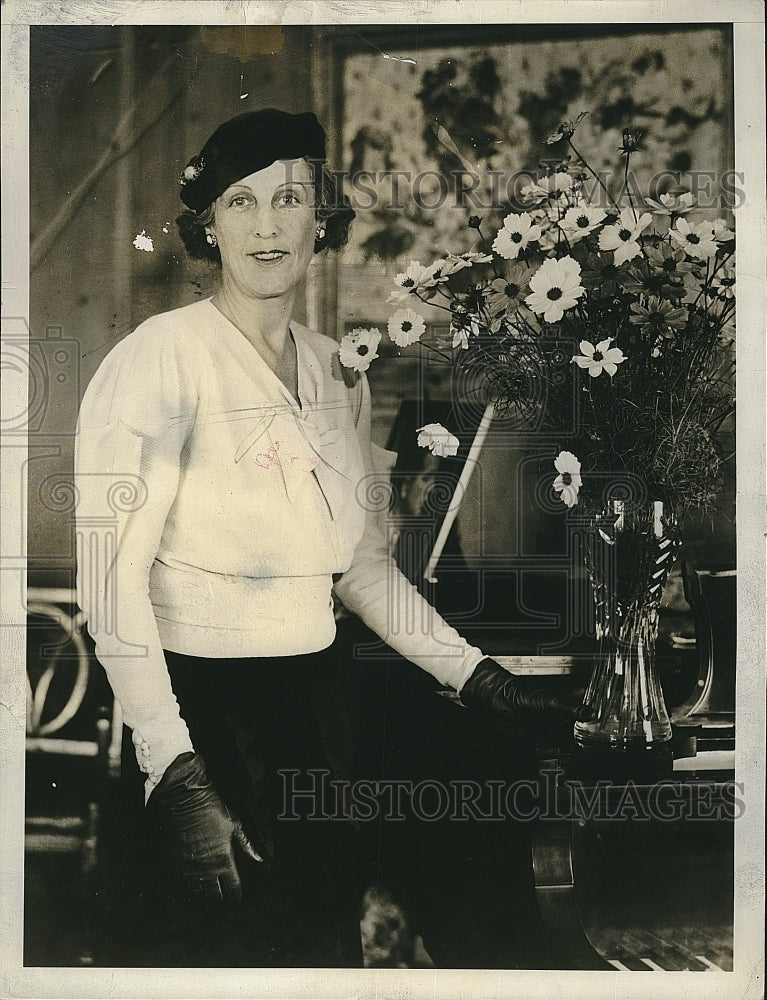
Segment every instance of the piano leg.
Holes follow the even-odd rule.
[[[577,903],[572,862],[572,819],[538,819],[532,826],[532,853],[535,894],[541,918],[548,934],[553,952],[560,956],[564,966],[579,970],[617,971],[593,947],[583,927]]]

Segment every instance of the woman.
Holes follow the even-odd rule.
[[[338,887],[347,848],[337,824],[311,823],[309,805],[297,825],[275,820],[276,807],[264,803],[264,768],[300,775],[329,766],[331,743],[311,691],[332,692],[327,653],[335,633],[332,593],[396,651],[460,693],[465,704],[509,718],[544,711],[575,718],[575,702],[521,689],[507,672],[465,641],[432,610],[395,568],[376,518],[365,510],[365,487],[374,475],[370,438],[371,403],[364,376],[351,385],[338,363],[337,344],[292,319],[297,291],[315,252],[343,247],[353,213],[325,167],[325,134],[313,114],[292,115],[269,109],[241,115],[218,128],[181,175],[180,233],[190,254],[220,263],[221,283],[213,297],[148,319],[111,351],[93,378],[81,406],[76,461],[78,503],[78,594],[99,656],[122,708],[145,779],[146,810],[163,833],[166,849],[190,899],[238,899],[245,879],[257,880],[245,892],[254,900],[292,900],[283,923],[316,921],[297,935],[306,940],[333,925],[342,944],[283,960],[279,945],[253,946],[254,964],[353,964],[355,960],[353,890]],[[267,918],[259,929],[263,938],[276,933]],[[269,876],[259,858],[274,855]],[[117,487],[132,488],[130,503]]]

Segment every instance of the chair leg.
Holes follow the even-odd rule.
[[[81,852],[81,858],[83,874],[89,874],[95,870],[98,862],[98,840],[99,814],[99,807],[97,803],[91,802],[88,807],[85,823],[85,832]]]

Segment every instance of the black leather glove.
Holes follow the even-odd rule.
[[[224,804],[208,779],[204,763],[200,755],[188,752],[176,757],[150,795],[147,805],[148,812],[155,820],[163,836],[170,858],[178,870],[185,893],[190,897],[219,901],[240,899],[241,885],[234,853],[235,844],[247,858],[258,862],[262,860],[243,831],[239,821]]]
[[[485,658],[477,666],[462,688],[460,694],[461,701],[468,707],[488,713],[502,720],[527,723],[538,721],[586,721],[592,717],[593,711],[583,704],[580,695],[570,692],[555,692],[540,688],[535,678],[523,678],[514,676],[490,658]]]

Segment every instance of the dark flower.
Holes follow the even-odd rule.
[[[656,246],[650,245],[646,247],[646,253],[649,261],[655,271],[661,271],[671,281],[677,280],[682,281],[685,273],[696,271],[696,265],[687,260],[683,249],[672,246],[663,240]]]
[[[733,299],[735,292],[735,258],[731,257],[725,260],[721,268],[712,276],[711,285],[711,289],[720,299]]]
[[[552,133],[544,140],[544,144],[552,145],[564,139],[570,139],[574,133],[581,121],[588,115],[589,111],[582,111],[574,121],[568,119],[561,123],[556,131]]]
[[[601,255],[597,254],[589,254],[584,263],[582,273],[582,282],[585,287],[596,294],[608,296],[614,294],[617,286],[616,279],[619,272],[612,259],[612,254]]]
[[[637,294],[642,293],[664,298],[677,298],[684,294],[682,274],[675,276],[673,271],[669,273],[664,268],[651,267],[644,259],[634,263],[625,271],[619,272],[619,283],[625,291]]]
[[[473,215],[468,218],[468,226],[475,229],[479,230],[481,225],[482,220],[479,216]]]
[[[509,266],[506,276],[494,279],[490,285],[490,289],[486,300],[487,308],[492,316],[504,315],[510,318],[514,315],[528,289],[530,273],[529,269],[523,264],[514,262]]]
[[[630,318],[630,323],[637,325],[644,332],[650,335],[659,335],[669,339],[673,336],[674,329],[683,329],[687,322],[687,311],[682,308],[674,307],[669,303],[654,296],[650,296],[645,307],[637,303],[631,303],[630,310],[633,314]]]
[[[645,131],[636,127],[629,127],[624,129],[622,133],[623,143],[619,150],[623,154],[629,154],[638,150],[640,141]]]

